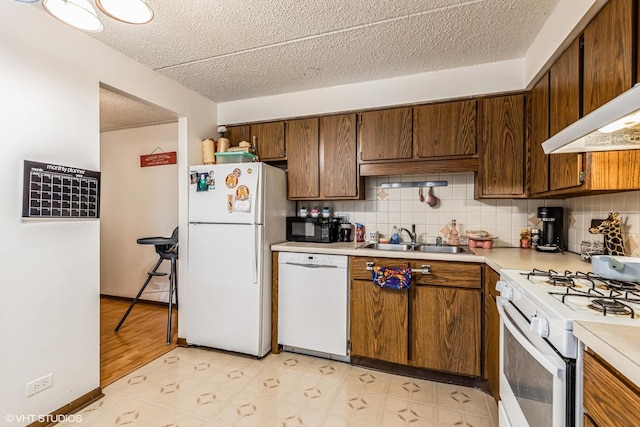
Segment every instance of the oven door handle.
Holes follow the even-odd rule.
[[[541,352],[521,331],[529,329],[529,324],[507,314],[505,307],[508,303],[503,297],[497,297],[497,306],[500,317],[505,327],[509,330],[512,335],[525,350],[535,358],[546,370],[557,378],[560,378],[566,366],[563,362],[557,361]]]

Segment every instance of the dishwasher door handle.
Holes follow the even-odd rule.
[[[337,268],[337,266],[333,265],[325,265],[311,264],[303,263],[287,262],[284,264],[288,265],[299,266],[307,268]]]

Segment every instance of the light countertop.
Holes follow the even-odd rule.
[[[640,327],[624,325],[618,325],[584,321],[575,321],[573,331],[575,336],[588,347],[604,359],[628,379],[640,387]]]
[[[586,272],[591,271],[591,265],[580,260],[579,255],[568,252],[563,253],[544,253],[529,249],[512,248],[472,249],[473,254],[443,254],[406,251],[388,251],[372,249],[359,249],[364,244],[355,242],[341,243],[311,243],[283,242],[271,246],[272,251],[283,252],[293,252],[359,256],[438,260],[460,262],[485,263],[498,272],[502,269],[517,269],[530,270],[534,268],[545,269],[551,268],[559,272],[569,270]]]

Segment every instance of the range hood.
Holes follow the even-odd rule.
[[[606,151],[640,149],[640,82],[632,88],[582,118],[564,129],[546,141],[542,145],[545,154],[597,151]]]

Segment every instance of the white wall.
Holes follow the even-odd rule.
[[[96,170],[100,170],[99,86],[102,82],[174,112],[181,117],[178,131],[180,144],[178,156],[180,175],[180,222],[186,231],[186,210],[189,154],[200,156],[200,139],[215,133],[217,110],[215,104],[104,46],[88,36],[68,27],[28,4],[4,0],[0,4],[0,107],[2,146],[0,157],[0,228],[3,240],[0,250],[3,284],[3,303],[0,312],[0,342],[4,343],[0,355],[0,414],[46,414],[99,387],[99,242],[99,220],[22,221],[21,216],[23,160],[28,159]],[[25,397],[26,383],[48,373],[53,373],[53,387],[29,398]]]
[[[127,297],[134,297],[158,260],[158,256],[152,245],[137,245],[136,240],[142,237],[169,236],[178,224],[178,164],[140,168],[140,155],[149,154],[159,149],[165,152],[178,151],[178,127],[177,123],[166,124],[101,133],[101,161],[102,183],[100,234],[100,290],[102,294]],[[168,291],[168,276],[152,278],[142,299],[167,302],[167,293],[158,290]],[[170,273],[170,261],[164,261],[158,271]]]

